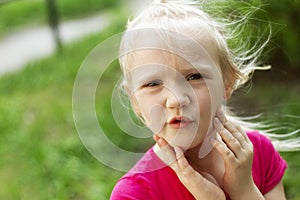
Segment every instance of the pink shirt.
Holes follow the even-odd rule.
[[[162,162],[153,151],[153,148],[150,148],[140,161],[126,174],[118,181],[112,192],[110,199],[113,200],[164,200],[162,199],[171,200],[193,200],[195,199],[182,184],[173,170]],[[277,185],[282,178],[287,165],[286,163],[274,148],[269,139],[255,131],[247,133],[249,138],[252,142],[254,147],[254,153],[252,171],[252,175],[255,183],[262,194],[265,194]],[[153,169],[159,169],[157,170],[151,170]]]

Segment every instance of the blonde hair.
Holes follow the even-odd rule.
[[[205,28],[209,31],[208,37],[210,38],[217,53],[217,63],[221,70],[222,76],[224,79],[224,84],[228,84],[235,90],[246,83],[251,77],[255,70],[265,70],[270,68],[270,66],[259,66],[257,63],[264,48],[269,41],[271,34],[271,29],[266,29],[267,35],[264,39],[260,38],[251,46],[247,42],[239,40],[243,28],[242,24],[246,23],[248,18],[259,8],[253,6],[247,13],[242,16],[231,16],[231,19],[221,18],[213,18],[206,12],[204,12],[205,8],[209,8],[209,1],[177,0],[154,0],[151,4],[135,17],[127,23],[126,32],[141,29],[151,28],[177,32],[185,34],[197,41],[199,36]],[[279,140],[276,139],[291,136],[291,134],[283,135],[272,134],[265,131],[261,131],[273,141],[273,143],[278,150],[290,150],[300,148],[299,139]],[[263,127],[260,123],[251,123],[246,120],[233,115],[226,106],[223,108],[229,111],[226,112],[229,119],[239,124],[247,129],[257,129]],[[128,65],[128,57],[121,55],[119,59],[123,73]],[[128,48],[129,44],[125,35],[121,42],[121,52],[124,52],[124,48]],[[235,43],[229,47],[228,41]],[[213,6],[216,6],[215,0]]]

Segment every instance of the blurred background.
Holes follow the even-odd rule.
[[[74,80],[78,69],[90,51],[102,41],[115,34],[122,32],[128,17],[149,1],[135,0],[21,0],[0,0],[0,158],[0,199],[108,199],[115,182],[124,174],[103,165],[90,155],[81,142],[76,131],[72,114],[72,92]],[[270,44],[266,50],[267,56],[263,57],[264,63],[273,65],[271,70],[256,72],[251,83],[237,91],[229,103],[237,114],[244,116],[264,113],[258,120],[270,121],[277,127],[281,128],[278,133],[290,132],[300,128],[300,36],[300,0],[277,1],[273,0],[265,0],[262,7],[264,11],[258,14],[266,16],[271,21],[274,28]],[[122,133],[114,123],[111,115],[110,102],[111,91],[120,74],[118,63],[114,62],[103,78],[107,82],[96,95],[96,107],[99,121],[110,134],[108,137],[117,145],[132,150],[143,151],[153,144],[150,139],[141,141],[132,138]],[[293,200],[300,200],[300,157],[299,152],[283,152],[282,156],[288,161],[289,167],[284,178],[284,183],[288,199]]]

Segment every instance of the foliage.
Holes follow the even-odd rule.
[[[234,0],[229,0],[223,1],[218,0],[214,1],[203,1],[209,3],[206,6],[211,15],[221,19],[222,21],[223,17],[230,18],[229,24],[231,24],[233,20],[239,20],[247,23],[242,26],[233,23],[233,28],[244,29],[242,33],[238,31],[234,33],[239,35],[231,41],[229,45],[237,48],[249,45],[258,44],[262,44],[271,35],[271,39],[269,45],[265,48],[265,52],[263,55],[262,61],[272,65],[274,67],[284,71],[289,71],[293,70],[299,73],[300,61],[298,45],[300,42],[300,15],[299,11],[300,7],[300,0],[294,0],[279,1],[275,0],[250,0],[246,1]],[[259,35],[263,37],[256,37]]]
[[[265,8],[270,14],[270,18],[274,25],[275,32],[278,32],[274,36],[274,44],[275,48],[272,57],[269,59],[272,60],[274,64],[281,68],[287,68],[291,67],[300,69],[300,61],[298,44],[300,43],[300,37],[299,39],[300,29],[300,15],[299,11],[300,7],[300,1],[296,0],[276,1],[278,0],[266,0],[265,4],[266,4]]]

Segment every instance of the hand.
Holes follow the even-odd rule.
[[[220,109],[217,113],[217,118],[214,119],[214,126],[216,130],[220,135],[223,141],[215,141],[214,147],[221,155],[225,162],[225,173],[223,179],[223,188],[227,193],[231,199],[251,199],[251,196],[255,195],[256,199],[263,199],[261,194],[255,185],[252,176],[253,147],[251,142],[245,132],[241,127],[227,120],[225,116]]]
[[[173,148],[169,145],[165,139],[158,136],[154,134],[154,139],[157,143],[160,148],[159,154],[158,156],[174,170],[178,177],[181,182],[197,200],[225,200],[226,198],[224,193],[221,188],[216,185],[208,180],[210,176],[206,173],[201,174],[196,171],[192,167],[188,162],[185,157],[182,150],[178,147]]]

